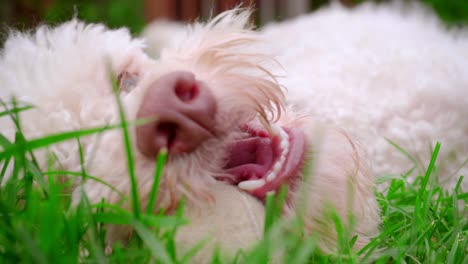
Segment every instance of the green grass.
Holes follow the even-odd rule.
[[[85,181],[94,181],[98,184],[105,184],[82,168],[78,173],[59,170],[54,166],[54,154],[50,155],[50,166],[40,169],[33,154],[34,149],[44,148],[65,140],[78,140],[91,134],[102,133],[111,129],[123,129],[125,135],[134,123],[126,122],[122,110],[120,124],[58,134],[30,140],[25,139],[21,131],[20,115],[31,108],[14,102],[3,103],[0,118],[10,118],[18,129],[13,142],[0,133],[0,263],[189,263],[192,256],[204,245],[202,241],[185,255],[181,255],[174,238],[178,228],[188,222],[184,217],[183,202],[174,216],[150,213],[154,207],[162,169],[166,157],[165,152],[157,158],[157,166],[149,209],[143,211],[138,202],[138,192],[136,187],[137,173],[132,167],[133,157],[127,135],[126,139],[129,174],[133,188],[130,197],[125,197],[132,206],[132,211],[127,211],[117,205],[107,204],[104,200],[97,204],[90,204],[85,194],[76,206],[72,206],[70,192],[72,181],[78,177]],[[381,177],[378,182],[388,187],[376,194],[381,207],[383,223],[380,234],[359,252],[351,250],[356,237],[350,237],[341,220],[335,216],[332,220],[339,235],[339,250],[333,254],[324,254],[317,248],[316,237],[304,235],[301,219],[281,220],[279,212],[286,194],[282,190],[277,196],[269,195],[267,199],[264,239],[251,249],[239,253],[231,259],[224,259],[217,251],[213,252],[212,263],[265,263],[273,256],[281,258],[283,263],[361,263],[365,262],[384,263],[468,263],[468,194],[460,189],[461,177],[456,187],[449,191],[443,189],[437,178],[437,156],[441,145],[436,143],[430,163],[424,175],[420,175],[411,183],[406,179],[412,171],[397,177]],[[114,244],[111,254],[105,247],[106,224],[129,225],[135,230],[133,238],[127,245]],[[83,162],[83,154],[81,148],[78,154]],[[402,148],[394,149],[407,155]],[[62,176],[69,176],[67,181]]]

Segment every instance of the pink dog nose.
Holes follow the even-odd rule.
[[[138,149],[145,155],[152,158],[165,146],[168,150],[169,154],[187,153],[193,151],[203,142],[207,139],[213,136],[211,130],[214,126],[215,120],[215,115],[217,111],[216,101],[209,89],[204,83],[196,80],[193,73],[179,71],[181,72],[173,72],[163,76],[153,83],[147,91],[137,114],[137,118],[142,118],[155,117],[157,121],[137,127],[136,132]]]

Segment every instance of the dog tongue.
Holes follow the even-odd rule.
[[[231,147],[230,152],[230,158],[225,168],[230,174],[235,176],[235,179],[230,180],[234,185],[242,181],[262,178],[267,172],[272,165],[274,153],[272,139],[265,137],[252,137],[236,141]]]

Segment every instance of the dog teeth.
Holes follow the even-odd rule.
[[[259,179],[257,180],[253,180],[243,181],[238,184],[238,186],[239,188],[247,191],[251,191],[263,186],[266,183],[264,179]]]
[[[289,142],[285,141],[281,141],[280,146],[282,150],[287,150],[287,149],[289,146]]]
[[[266,178],[267,182],[271,182],[272,181],[276,178],[284,163],[287,155],[289,151],[289,137],[287,133],[280,127],[276,125],[273,125],[273,130],[277,133],[281,140],[279,144],[281,152],[281,154],[278,160],[272,167],[271,171],[268,173]]]
[[[280,170],[282,166],[281,162],[279,162],[275,164],[272,171],[275,172],[279,172],[279,170]]]
[[[275,179],[277,175],[277,173],[273,172],[271,172],[271,174],[270,172],[266,178],[267,181],[269,182]]]
[[[271,125],[272,132],[280,137],[280,141],[279,145],[281,153],[279,158],[268,173],[265,179],[249,180],[240,182],[238,185],[239,188],[247,191],[251,191],[259,188],[263,186],[268,182],[275,180],[279,172],[282,168],[286,159],[286,157],[289,151],[289,136],[281,127],[276,125]]]

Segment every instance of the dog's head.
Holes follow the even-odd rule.
[[[146,201],[150,192],[156,155],[163,149],[168,150],[168,161],[165,167],[159,195],[159,205],[165,208],[173,208],[183,195],[190,200],[210,199],[210,183],[220,180],[235,185],[261,199],[268,193],[298,175],[305,151],[304,135],[293,127],[283,127],[276,124],[282,114],[284,94],[271,69],[278,66],[268,55],[260,53],[254,48],[258,40],[256,33],[248,28],[249,11],[232,10],[222,14],[206,24],[196,24],[188,28],[185,38],[164,50],[157,61],[150,60],[142,51],[143,43],[132,39],[126,30],[108,30],[98,25],[87,25],[73,20],[54,29],[43,27],[33,34],[14,34],[7,40],[0,64],[1,98],[5,100],[14,94],[20,102],[35,104],[35,110],[22,113],[23,127],[27,136],[32,137],[69,130],[119,123],[120,118],[112,88],[111,75],[116,76],[120,91],[120,97],[128,120],[146,119],[150,121],[142,125],[129,127],[134,155],[137,176],[142,202]],[[79,139],[85,155],[85,168],[88,173],[107,182],[123,193],[129,193],[130,185],[121,130],[117,129]],[[81,170],[77,142],[65,142],[52,149],[59,158],[60,165],[70,170]],[[84,188],[93,202],[103,198],[116,202],[120,197],[112,189],[92,181],[87,181]]]
[[[180,37],[178,42],[162,50],[156,66],[151,71],[150,76],[143,85],[141,105],[136,116],[140,118],[154,115],[160,118],[157,122],[142,126],[136,129],[137,142],[140,152],[152,159],[163,146],[168,149],[170,161],[165,170],[167,174],[166,181],[180,189],[174,193],[180,193],[200,195],[209,194],[209,181],[222,180],[239,187],[262,199],[268,191],[277,189],[283,183],[298,173],[304,150],[303,134],[294,130],[285,130],[276,124],[283,114],[284,95],[274,73],[279,67],[272,57],[259,51],[257,46],[261,41],[256,32],[250,30],[248,23],[250,11],[231,10],[220,15],[206,24],[196,24],[188,28],[185,36]],[[299,156],[292,161],[289,157],[289,149],[293,155]]]

